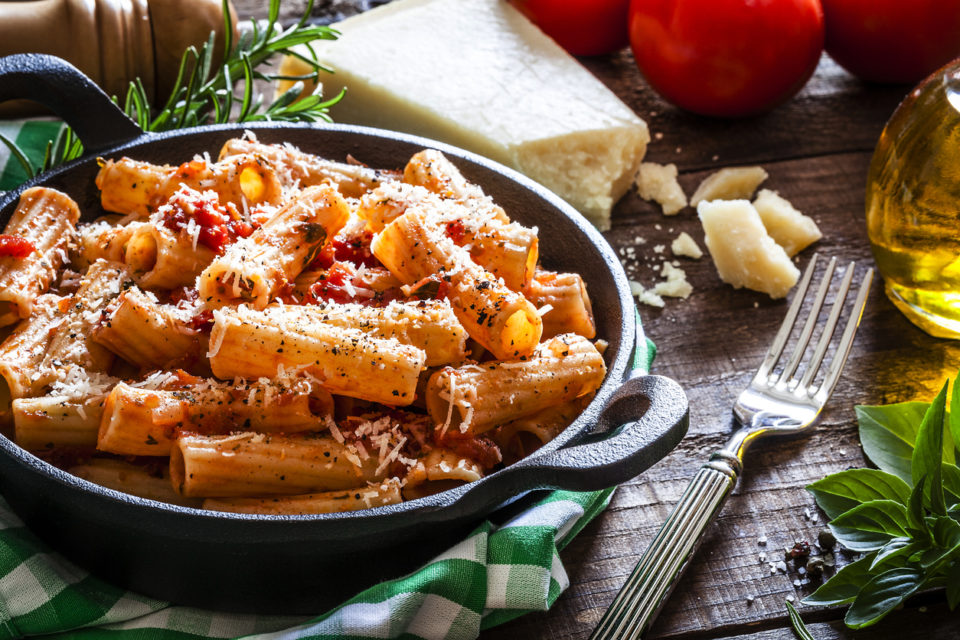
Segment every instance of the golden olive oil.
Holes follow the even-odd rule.
[[[866,192],[866,212],[868,233],[877,266],[884,279],[887,296],[912,322],[934,336],[960,339],[960,63],[958,59],[924,81],[905,98],[885,127],[872,158]]]

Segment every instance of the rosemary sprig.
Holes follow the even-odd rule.
[[[174,87],[162,107],[152,104],[139,77],[131,82],[122,103],[115,95],[113,101],[145,131],[163,131],[214,123],[262,121],[330,122],[329,108],[343,97],[343,92],[329,100],[323,100],[319,83],[313,94],[297,101],[306,80],[316,81],[321,71],[333,71],[320,63],[309,43],[318,39],[335,39],[340,34],[330,27],[306,24],[315,2],[308,0],[303,14],[297,23],[284,30],[278,21],[281,0],[270,0],[267,20],[261,22],[253,19],[234,42],[232,19],[224,0],[225,39],[223,63],[214,68],[215,50],[214,31],[199,49],[191,46],[183,53]],[[82,155],[83,146],[69,127],[64,127],[56,139],[48,141],[43,160],[35,166],[14,142],[0,134],[0,140],[24,168],[28,178]],[[313,71],[304,75],[289,76],[260,69],[278,54],[293,55],[309,65]],[[254,85],[257,80],[272,82],[280,79],[295,81],[293,86],[266,106]],[[306,43],[307,55],[292,51],[293,47]]]

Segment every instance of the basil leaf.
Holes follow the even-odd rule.
[[[881,548],[875,555],[868,570],[872,571],[879,566],[892,563],[895,559],[904,558],[904,562],[913,554],[921,549],[925,546],[908,537],[893,538]]]
[[[901,537],[908,537],[908,518],[906,506],[891,500],[875,500],[857,506],[834,519],[829,525],[836,539],[851,550],[862,552],[877,550],[894,538]]]
[[[915,486],[921,478],[927,477],[928,481],[923,491],[925,505],[936,515],[945,515],[946,511],[941,470],[943,455],[947,384],[945,383],[925,413],[917,434],[914,450],[911,461],[911,477]]]
[[[922,537],[927,541],[932,540],[932,535],[927,524],[925,511],[923,507],[923,496],[927,478],[922,476],[913,489],[910,498],[908,512],[908,530],[916,537]]]
[[[946,595],[949,607],[951,610],[955,609],[960,602],[960,563],[957,563],[951,570],[948,575],[946,589]]]
[[[905,481],[912,484],[912,479],[910,465],[917,431],[929,404],[920,402],[908,402],[881,406],[855,406],[859,427],[859,434],[865,455],[880,469],[898,476]]]
[[[862,587],[869,579],[871,566],[875,554],[870,554],[861,559],[842,567],[839,571],[811,594],[801,601],[803,605],[820,606],[827,606],[845,604],[853,602]]]
[[[790,601],[786,601],[786,605],[791,623],[793,629],[797,637],[801,640],[815,640],[810,632],[805,625],[796,609]]]
[[[960,467],[948,463],[944,463],[941,468],[941,473],[943,484],[945,500],[949,510],[960,505]]]
[[[960,557],[960,524],[945,515],[934,520],[931,529],[936,547],[926,551],[919,557],[919,563],[926,571],[926,575],[933,576],[955,559]]]
[[[917,590],[923,580],[920,570],[908,567],[902,567],[888,570],[874,577],[862,588],[845,616],[845,624],[852,629],[859,629],[876,623],[905,600]]]
[[[950,405],[949,417],[948,419],[949,429],[955,448],[960,447],[960,383],[960,372],[953,383]]]
[[[897,476],[883,471],[872,469],[851,469],[832,474],[807,486],[807,490],[814,495],[817,505],[832,519],[860,504],[874,500],[888,499],[908,505],[910,497],[910,486]]]

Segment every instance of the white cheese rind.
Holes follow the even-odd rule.
[[[636,184],[640,197],[646,200],[652,200],[660,204],[664,215],[674,215],[687,206],[687,198],[682,188],[677,181],[678,170],[675,164],[663,165],[645,162],[640,164],[640,169],[636,179]]]
[[[701,201],[697,209],[705,234],[705,241],[721,279],[737,288],[743,287],[769,294],[774,299],[784,297],[799,279],[800,272],[784,251],[767,233],[759,214],[748,200]]]
[[[404,131],[437,139],[477,152],[518,170],[562,196],[601,229],[608,228],[610,208],[629,188],[650,140],[646,124],[594,76],[504,0],[399,0],[333,25],[343,34],[338,40],[311,42],[320,59],[337,71],[323,76],[324,94],[330,97],[346,86],[347,96],[331,110],[333,120]],[[281,72],[297,72],[297,61],[288,57]]]
[[[787,200],[774,191],[767,189],[763,189],[758,194],[753,204],[758,212],[769,235],[784,249],[788,256],[792,257],[811,244],[821,238],[822,234],[813,219],[803,214],[798,210]]]
[[[760,166],[746,167],[724,168],[710,175],[701,182],[690,199],[690,205],[696,207],[703,201],[750,199],[761,183],[767,179],[768,173]]]

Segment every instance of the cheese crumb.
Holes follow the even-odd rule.
[[[665,307],[665,303],[661,296],[657,294],[654,290],[646,289],[639,281],[630,280],[631,293],[637,298],[640,303],[659,308]]]
[[[687,198],[682,188],[677,181],[678,170],[675,164],[663,165],[645,162],[640,164],[640,170],[635,181],[640,197],[648,201],[652,200],[660,204],[664,215],[674,215],[687,206]]]
[[[698,259],[702,257],[703,252],[692,237],[685,232],[681,232],[677,238],[672,241],[671,248],[674,255]]]
[[[799,279],[799,269],[792,263],[784,250],[767,234],[759,214],[750,202],[746,200],[700,202],[698,206],[698,213],[705,232],[705,241],[721,279],[737,288],[743,287],[769,294],[774,299],[784,297]]]
[[[718,171],[705,178],[697,188],[690,200],[690,205],[696,207],[703,201],[750,199],[761,183],[767,179],[768,174],[762,167],[754,166],[750,167],[725,168]]]
[[[787,200],[774,191],[767,189],[762,189],[758,194],[753,204],[758,212],[769,235],[784,249],[788,256],[792,257],[805,248],[823,236],[813,219],[801,213]]]
[[[692,285],[687,281],[685,271],[674,266],[670,263],[665,261],[662,265],[661,274],[665,279],[664,281],[656,284],[653,291],[659,296],[677,297],[685,299],[692,293],[693,289]]]

